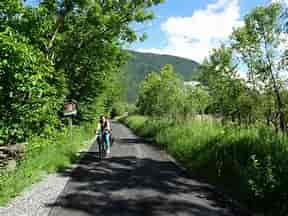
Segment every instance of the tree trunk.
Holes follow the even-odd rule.
[[[276,101],[279,117],[279,125],[282,132],[287,132],[286,122],[285,117],[285,115],[283,111],[284,106],[282,100],[279,89],[276,82],[275,78],[271,69],[270,70],[270,71],[272,79],[274,91],[276,97]]]
[[[49,42],[49,44],[47,48],[47,52],[48,54],[53,46],[53,44],[59,31],[61,24],[60,22],[59,22],[56,28],[56,30],[55,30],[51,39]]]
[[[238,111],[238,123],[240,127],[242,124],[242,120],[240,111]]]
[[[283,111],[284,107],[284,106],[280,93],[279,87],[277,84],[276,78],[273,73],[273,62],[268,52],[269,51],[268,46],[267,38],[265,34],[264,33],[265,45],[266,53],[266,57],[268,61],[268,67],[267,69],[269,70],[272,81],[273,86],[275,95],[276,97],[276,101],[279,117],[279,125],[282,132],[286,133],[287,130],[286,125],[285,115]]]

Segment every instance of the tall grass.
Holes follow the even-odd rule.
[[[258,212],[263,212],[267,215],[288,215],[288,186],[286,186],[288,178],[288,148],[287,137],[276,134],[273,130],[263,127],[239,128],[230,126],[224,126],[216,122],[194,121],[182,123],[175,123],[161,120],[161,121],[154,120],[141,116],[131,116],[124,121],[140,135],[154,139],[156,143],[162,146],[182,164],[192,174],[204,178],[210,182],[216,184],[232,194],[236,198],[247,204],[248,207]]]
[[[67,129],[61,132],[57,132],[53,137],[47,139],[36,137],[31,139],[27,147],[27,151],[24,160],[18,162],[16,170],[11,172],[1,171],[0,176],[0,204],[2,205],[7,203],[12,198],[16,196],[26,187],[39,180],[47,173],[58,171],[70,165],[77,157],[78,150],[88,145],[93,136],[94,129],[91,124],[79,127],[74,127],[71,134],[69,130]]]

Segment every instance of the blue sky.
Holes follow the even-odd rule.
[[[174,55],[192,59],[198,61],[202,61],[204,57],[208,55],[210,50],[226,40],[231,33],[233,28],[241,25],[244,16],[257,6],[265,5],[269,4],[270,0],[165,0],[167,2],[152,9],[157,17],[152,21],[144,25],[135,27],[141,32],[144,31],[148,34],[148,39],[144,42],[138,42],[131,45],[130,49],[145,52],[149,52]]]

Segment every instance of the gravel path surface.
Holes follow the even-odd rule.
[[[54,203],[57,197],[61,192],[65,186],[69,178],[62,176],[58,174],[52,174],[47,176],[44,180],[29,187],[16,198],[6,207],[0,207],[0,215],[3,216],[48,216],[50,209],[49,204]]]

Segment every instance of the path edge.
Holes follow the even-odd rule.
[[[88,153],[92,147],[95,142],[97,138],[97,135],[96,135],[91,139],[89,141],[89,145],[88,143],[86,148],[86,146],[79,150],[79,152],[75,154],[78,156],[79,156],[76,161],[72,164],[70,165],[71,171],[72,172],[79,166],[79,162],[82,160],[86,153]],[[57,203],[61,197],[61,194],[67,190],[68,185],[71,180],[71,177],[69,176],[65,184],[65,185],[59,194],[57,194],[57,196],[55,200],[54,199],[54,203]],[[48,216],[53,216],[53,214],[52,214],[55,207],[56,206],[52,206],[47,215]],[[80,153],[84,151],[87,151],[83,154]]]

